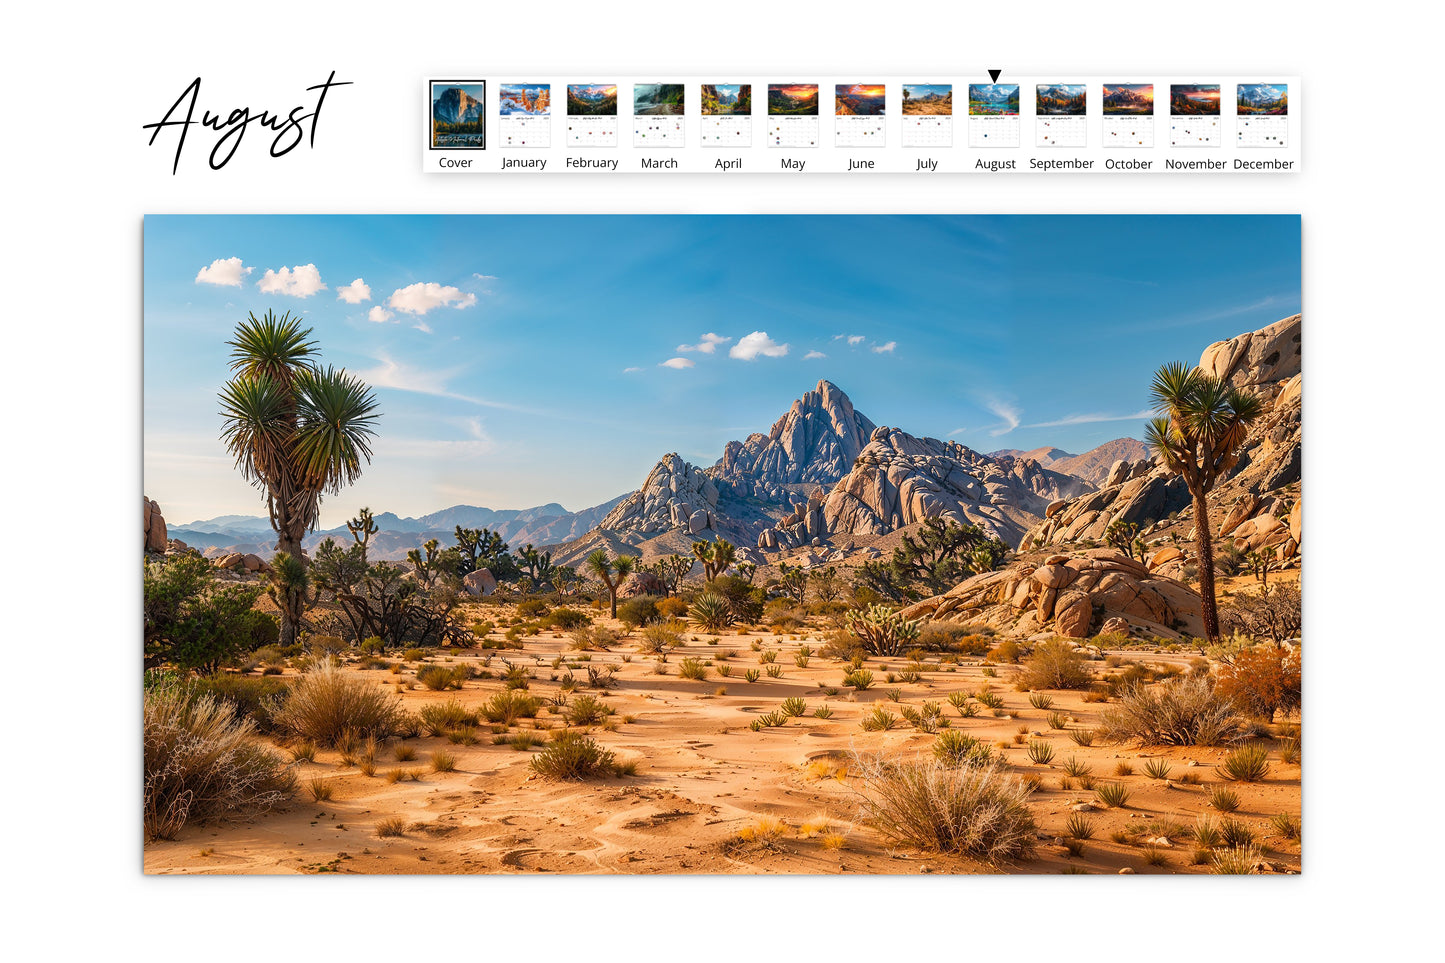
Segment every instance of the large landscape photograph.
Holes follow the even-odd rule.
[[[134,814],[148,874],[1292,874],[1302,872],[1302,347],[1300,218],[1293,216],[148,216],[144,228],[143,626],[135,639],[144,763]],[[569,113],[615,113],[616,87],[568,87]],[[816,87],[774,85],[768,112],[817,113]],[[1106,90],[1106,109],[1135,111],[1152,98]],[[748,95],[719,85],[703,99],[736,106]],[[465,121],[466,91],[434,108]],[[1016,85],[987,112],[1017,111]],[[948,95],[915,87],[903,107]]]

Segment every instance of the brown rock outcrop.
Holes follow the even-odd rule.
[[[1203,633],[1198,594],[1182,583],[1149,571],[1143,564],[1108,548],[1068,553],[1062,562],[1039,555],[1019,559],[1007,568],[971,577],[947,592],[905,608],[903,613],[909,620],[924,617],[982,623],[1008,634],[1027,635],[1047,632],[1073,638],[1086,638],[1108,627],[1111,632],[1134,630],[1142,635],[1172,638]]]
[[[821,501],[821,523],[828,536],[881,535],[932,516],[977,526],[1014,546],[1032,520],[1042,517],[1052,502],[1087,489],[1087,484],[1073,477],[1052,472],[1029,459],[992,458],[958,444],[930,438],[918,438],[895,428],[878,427],[848,473]]]
[[[159,506],[155,501],[143,496],[143,551],[153,553],[166,553],[168,544],[167,527]]]

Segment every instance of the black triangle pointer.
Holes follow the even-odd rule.
[[[987,73],[988,72],[993,82],[997,82],[998,78],[1001,73],[1001,69],[988,69]]]

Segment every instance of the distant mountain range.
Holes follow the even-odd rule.
[[[521,510],[495,510],[482,507],[458,505],[413,519],[385,511],[373,517],[380,532],[372,539],[370,556],[378,560],[398,560],[433,537],[446,546],[454,544],[454,527],[491,528],[515,548],[528,543],[539,545],[555,544],[576,539],[594,528],[625,495],[588,509],[570,513],[556,502]],[[254,553],[268,558],[274,551],[275,536],[267,517],[228,515],[172,527],[168,535],[212,556],[235,552]],[[352,537],[345,525],[311,533],[302,542],[309,552],[329,536],[349,545]]]
[[[812,544],[880,536],[936,514],[981,526],[1013,544],[1041,516],[1048,503],[1098,488],[1114,462],[1148,457],[1143,444],[1133,439],[1119,438],[1077,456],[1057,447],[978,453],[958,444],[910,435],[900,429],[876,427],[836,385],[824,380],[794,402],[770,429],[727,444],[716,464],[702,469],[669,452],[653,467],[639,489],[575,513],[554,502],[523,509],[499,510],[462,504],[417,517],[378,513],[369,555],[375,560],[400,560],[431,538],[450,547],[456,527],[492,529],[512,546],[557,547],[557,562],[571,565],[598,545],[648,556],[683,551],[696,539],[726,538],[749,550],[786,551]],[[213,557],[238,551],[270,557],[276,539],[267,517],[226,515],[173,526],[169,535]],[[351,534],[344,525],[308,534],[302,545],[311,553],[328,536],[349,545]]]
[[[1059,448],[1044,447],[1026,451],[1006,449],[989,453],[996,458],[1008,456],[1038,461],[1040,465],[1053,471],[1083,479],[1095,487],[1100,486],[1108,475],[1110,467],[1117,461],[1138,461],[1149,457],[1148,447],[1134,438],[1118,438],[1102,444],[1082,454],[1072,454]]]

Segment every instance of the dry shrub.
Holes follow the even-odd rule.
[[[1242,711],[1267,721],[1272,719],[1277,709],[1289,715],[1300,708],[1302,693],[1302,671],[1300,650],[1296,647],[1268,645],[1246,650],[1233,655],[1219,672],[1217,691]]]
[[[617,761],[614,753],[605,749],[590,737],[574,732],[560,732],[540,753],[532,758],[531,765],[535,772],[547,778],[573,780],[629,775],[635,772],[635,766]]]
[[[992,760],[978,765],[952,765],[935,758],[892,759],[855,754],[850,771],[854,791],[861,797],[860,814],[887,836],[926,850],[962,854],[989,862],[1029,855],[1034,845],[1036,824],[1026,803],[1031,789]]]
[[[144,750],[144,830],[147,840],[174,838],[187,821],[268,810],[288,798],[295,788],[295,775],[277,754],[251,741],[255,726],[249,719],[234,719],[232,707],[210,695],[194,696],[177,686],[161,686],[145,693],[143,716]]]
[[[1180,677],[1151,687],[1136,681],[1120,691],[1118,706],[1105,711],[1101,718],[1100,732],[1111,741],[1138,740],[1147,745],[1191,745],[1212,746],[1234,743],[1245,737],[1249,730],[1230,702],[1217,692],[1212,681],[1205,677]]]
[[[348,732],[357,737],[391,738],[403,722],[403,711],[399,700],[374,683],[349,676],[330,664],[321,663],[297,678],[290,696],[273,717],[277,727],[325,746],[332,746]]]
[[[1062,640],[1055,639],[1040,644],[1026,660],[1017,681],[1020,690],[1067,689],[1086,689],[1092,684],[1092,677],[1085,665],[1084,657],[1068,643]]]

